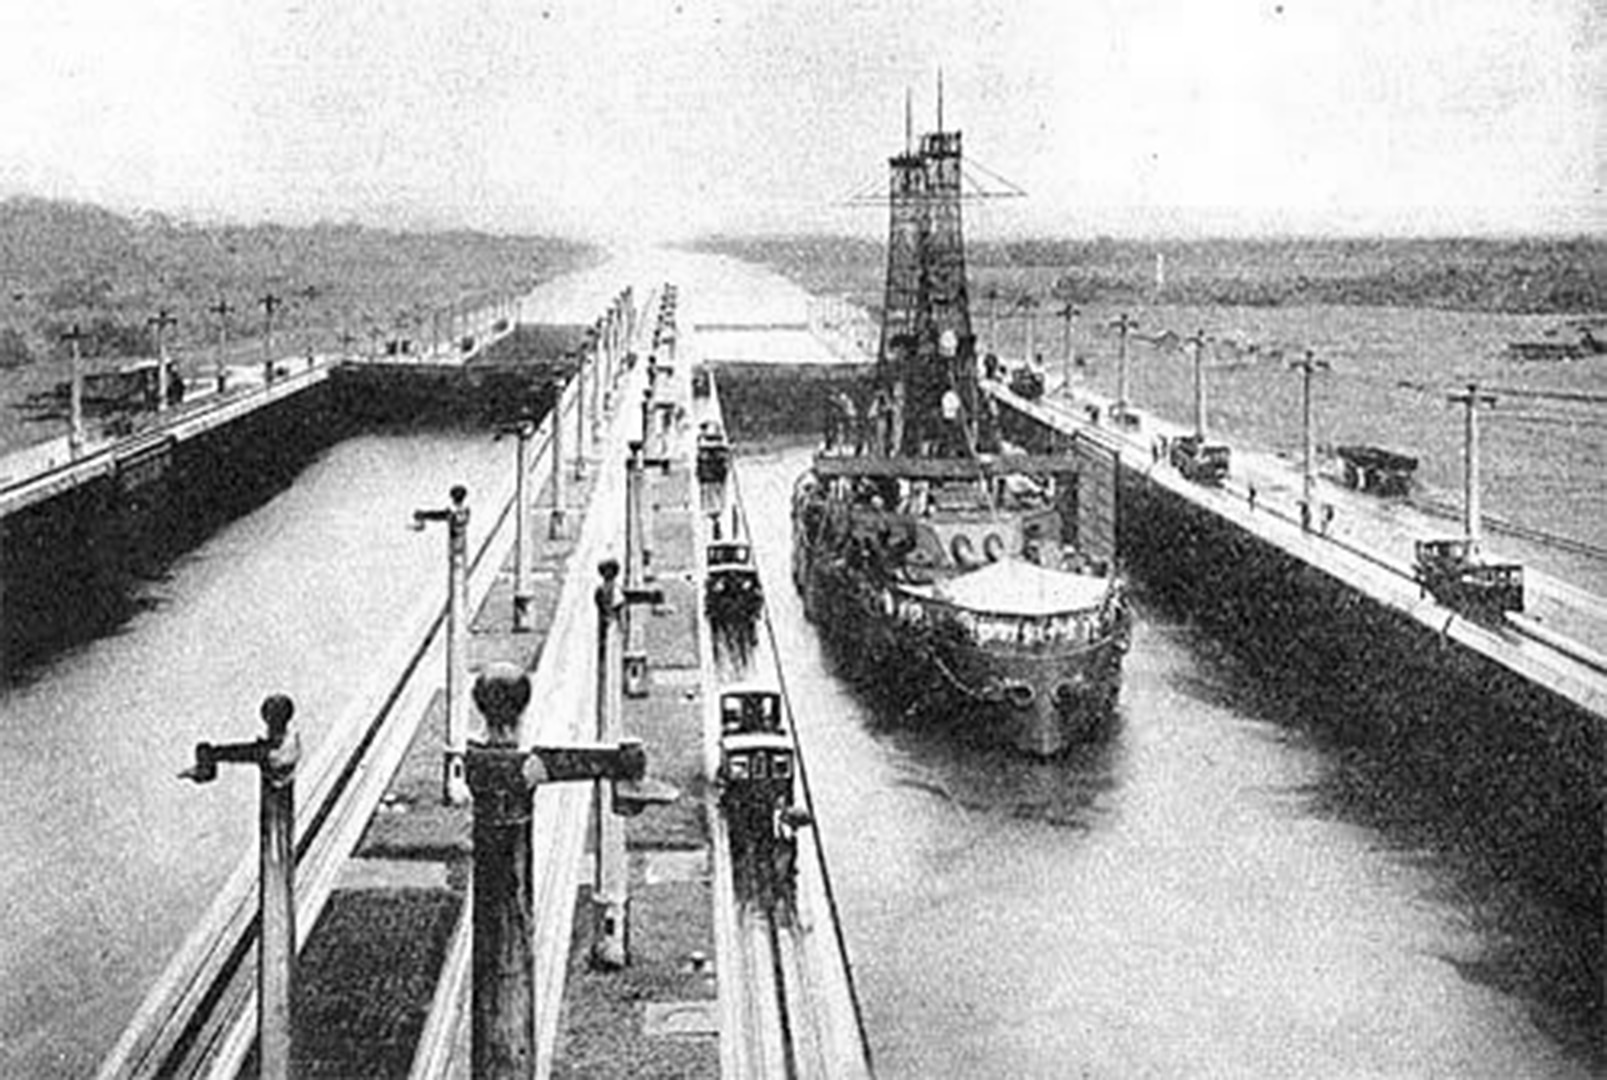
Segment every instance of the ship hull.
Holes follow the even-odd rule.
[[[862,687],[880,700],[885,708],[911,722],[958,721],[966,737],[1011,748],[1025,754],[1047,758],[1106,736],[1114,725],[1127,637],[1125,623],[1088,643],[981,643],[961,625],[871,574],[827,553],[795,548],[795,579],[804,600],[806,614],[820,629],[835,658]]]

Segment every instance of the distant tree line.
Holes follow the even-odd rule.
[[[167,340],[178,349],[207,345],[216,337],[220,318],[213,308],[221,299],[230,305],[223,324],[232,340],[264,332],[263,295],[273,293],[285,302],[274,314],[275,332],[325,335],[328,348],[343,330],[358,340],[402,326],[411,334],[427,333],[432,314],[448,308],[467,309],[530,286],[551,274],[598,257],[582,244],[551,238],[489,234],[467,230],[414,233],[343,223],[294,227],[272,224],[200,224],[154,213],[125,216],[88,204],[17,196],[0,202],[0,367],[66,354],[60,335],[76,323],[85,336],[80,343],[83,356],[149,356],[154,344],[146,322],[161,307],[178,318]]]

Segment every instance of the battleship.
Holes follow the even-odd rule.
[[[859,396],[843,393],[833,407],[824,444],[793,489],[793,577],[808,617],[821,626],[831,649],[896,709],[912,719],[961,718],[966,729],[1033,755],[1051,756],[1104,733],[1112,722],[1130,626],[1123,586],[1110,565],[1088,558],[1067,541],[1077,493],[1067,458],[1024,454],[1002,445],[991,400],[982,390],[968,300],[961,218],[961,133],[943,130],[940,111],[937,129],[913,141],[907,129],[905,151],[891,158],[890,225],[883,325],[874,372]]]

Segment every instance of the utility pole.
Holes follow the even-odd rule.
[[[274,312],[285,302],[280,297],[270,292],[265,294],[259,301],[263,308],[265,317],[264,350],[264,384],[265,388],[273,383],[274,369],[272,337],[273,318]]]
[[[1465,438],[1464,443],[1464,529],[1468,547],[1468,561],[1478,561],[1482,539],[1482,525],[1478,406],[1495,406],[1497,398],[1492,394],[1479,391],[1476,383],[1469,382],[1465,392],[1449,395],[1448,401],[1464,405]]]
[[[215,383],[217,392],[222,393],[226,388],[225,356],[227,343],[227,316],[234,308],[221,296],[217,303],[209,307],[209,311],[218,316],[218,327],[217,350],[215,364]]]
[[[168,407],[169,379],[165,340],[165,329],[176,325],[177,320],[167,308],[159,308],[157,315],[148,320],[148,324],[154,328],[157,357],[157,393],[156,412],[165,413]]]
[[[1310,531],[1315,517],[1314,495],[1315,487],[1315,455],[1312,389],[1313,375],[1316,370],[1328,370],[1330,365],[1325,361],[1315,359],[1313,350],[1306,349],[1302,360],[1291,362],[1290,367],[1303,372],[1302,389],[1303,460],[1302,479],[1301,523],[1303,530]]]
[[[195,747],[195,765],[178,775],[200,784],[216,780],[218,763],[254,764],[260,769],[259,880],[258,1049],[262,1080],[288,1080],[294,1067],[292,1009],[295,967],[294,840],[294,773],[300,757],[300,738],[289,726],[295,710],[291,698],[274,694],[263,701],[259,712],[267,730],[267,737],[250,742],[216,745],[202,742]]]
[[[1119,336],[1117,401],[1114,409],[1115,417],[1118,422],[1125,422],[1129,410],[1128,391],[1128,339],[1130,333],[1138,328],[1139,324],[1124,312],[1116,319],[1110,325],[1118,330]]]
[[[450,504],[447,508],[414,511],[414,529],[421,531],[428,522],[443,522],[447,525],[449,566],[448,581],[447,658],[445,686],[446,712],[443,788],[443,802],[449,805],[460,805],[468,801],[469,793],[464,777],[464,748],[466,743],[468,694],[467,690],[469,615],[467,599],[467,528],[470,514],[466,504],[467,488],[458,484],[449,490]]]
[[[75,457],[82,451],[85,441],[83,409],[83,383],[81,365],[80,343],[84,335],[76,322],[70,330],[62,335],[70,347],[69,398],[69,451]]]

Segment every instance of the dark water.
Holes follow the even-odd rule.
[[[764,556],[767,587],[880,1074],[892,1077],[1374,1076],[1563,1077],[1594,1075],[1602,1066],[1600,865],[1600,804],[1559,790],[1601,780],[1545,753],[1545,737],[1468,730],[1453,716],[1425,716],[1413,731],[1386,736],[1362,714],[1388,704],[1313,687],[1256,658],[1235,653],[1177,612],[1144,603],[1127,663],[1119,729],[1111,740],[1048,764],[963,746],[951,738],[893,726],[869,712],[834,674],[786,579],[786,498],[803,458],[795,452],[741,461],[743,487]],[[1598,807],[1592,820],[1570,816],[1579,805]]]
[[[287,692],[297,704],[305,751],[313,757],[323,734],[381,674],[375,663],[398,620],[428,593],[444,598],[445,543],[438,531],[420,534],[407,528],[414,508],[444,505],[452,483],[488,491],[512,466],[510,446],[479,432],[360,436],[341,443],[310,464],[291,488],[218,531],[136,590],[135,616],[120,629],[42,662],[0,691],[0,754],[7,766],[0,807],[0,1076],[84,1076],[110,1047],[145,991],[253,840],[257,784],[247,772],[225,772],[207,788],[177,780],[197,742],[256,738],[260,733],[257,706],[269,693]],[[484,512],[470,522],[474,543],[493,515]]]

